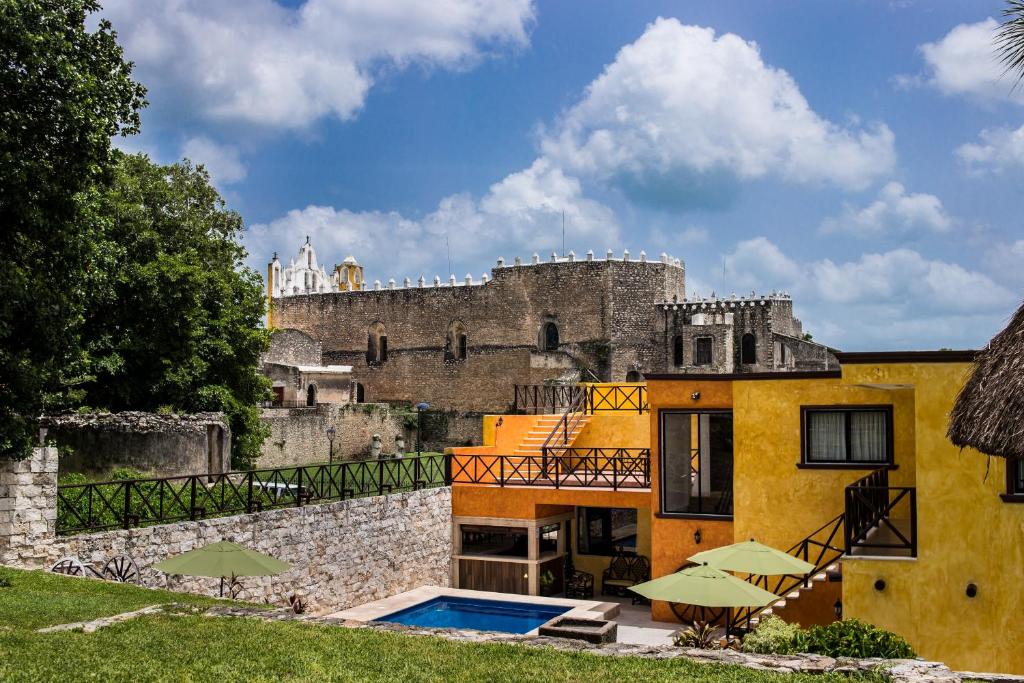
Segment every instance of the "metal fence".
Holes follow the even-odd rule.
[[[446,456],[431,455],[295,467],[173,477],[133,479],[79,484],[58,485],[57,494],[57,532],[61,534],[143,526],[311,504],[409,491],[444,485],[449,481]]]
[[[616,490],[627,488],[650,488],[650,450],[617,448],[550,448],[547,455],[517,455],[461,454],[451,456],[451,483],[491,484],[501,486],[538,486],[558,488],[609,488]]]

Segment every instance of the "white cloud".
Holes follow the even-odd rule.
[[[979,135],[981,143],[966,143],[957,148],[956,154],[971,174],[982,174],[986,172],[1001,172],[1024,166],[1024,125],[1015,130],[1007,128],[984,129]]]
[[[927,65],[926,74],[914,77],[902,77],[903,84],[927,84],[947,95],[964,95],[980,100],[996,101],[1003,100],[1024,103],[1024,94],[1018,89],[1014,90],[1012,79],[1002,78],[1003,70],[994,49],[993,40],[998,24],[994,19],[988,18],[975,24],[959,24],[937,42],[920,45],[919,49]]]
[[[523,171],[511,175],[492,186],[479,202],[464,193],[444,198],[433,212],[417,220],[394,212],[352,212],[318,205],[292,211],[268,223],[250,226],[245,241],[251,256],[250,263],[260,271],[273,250],[288,256],[297,250],[308,234],[326,265],[351,253],[367,266],[367,278],[386,281],[393,276],[400,283],[405,275],[415,281],[421,273],[430,281],[435,273],[447,281],[449,273],[430,272],[446,262],[445,235],[450,242],[454,273],[461,281],[467,269],[479,269],[502,254],[510,263],[517,253],[529,261],[529,253],[537,251],[545,260],[552,250],[561,251],[561,217],[564,210],[567,247],[618,244],[618,225],[612,212],[602,204],[582,197],[579,183],[541,159]]]
[[[825,183],[858,190],[891,171],[895,162],[894,135],[882,122],[867,127],[834,124],[813,111],[789,73],[764,63],[756,45],[733,34],[716,35],[712,29],[683,25],[675,19],[658,19],[633,43],[623,47],[609,66],[588,86],[582,100],[565,112],[555,129],[543,135],[543,153],[573,173],[597,178],[630,192],[685,197],[693,191],[714,190],[712,186],[774,175],[796,183]]]
[[[150,87],[150,97],[162,105],[209,119],[291,129],[303,129],[322,117],[350,118],[360,109],[380,69],[404,68],[414,64],[463,69],[497,46],[525,46],[535,12],[531,0],[379,0],[371,3],[354,0],[309,0],[294,10],[268,0],[178,0],[170,2],[141,2],[137,0],[107,0],[102,15],[111,20],[128,57],[137,64],[136,76]]]
[[[245,178],[247,174],[247,167],[241,160],[238,149],[230,145],[221,145],[205,137],[200,136],[187,139],[183,146],[181,155],[196,164],[202,164],[206,169],[215,185],[219,187],[237,182]]]
[[[994,245],[987,253],[985,261],[988,268],[997,279],[1008,284],[1013,287],[1019,298],[1024,299],[1024,239],[1008,244],[1003,243]]]
[[[938,197],[924,193],[907,193],[905,187],[897,182],[890,182],[881,189],[877,200],[865,207],[859,209],[848,203],[844,204],[844,210],[840,216],[827,218],[822,222],[821,231],[825,233],[847,232],[862,237],[871,237],[893,232],[907,233],[917,231],[936,233],[947,233],[954,227],[954,221],[947,212]]]
[[[789,257],[764,236],[740,242],[726,258],[727,281],[736,288],[752,288],[762,291],[776,289],[790,291],[807,330],[814,332],[816,339],[852,350],[860,348],[932,348],[980,345],[999,329],[999,325],[1018,302],[1018,296],[985,274],[951,262],[930,259],[911,249],[897,249],[883,253],[864,254],[855,260],[841,262],[825,259],[802,262]]]

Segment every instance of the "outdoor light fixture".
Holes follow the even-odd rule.
[[[421,456],[422,444],[421,438],[422,424],[422,416],[423,412],[429,409],[429,404],[425,402],[421,402],[416,404],[415,408],[417,412],[417,457]]]
[[[880,592],[885,590],[886,586],[886,583],[884,579],[877,579],[874,584],[875,590]]]
[[[329,464],[333,464],[333,443],[336,433],[336,428],[332,425],[326,429],[326,434],[329,441]]]
[[[837,599],[833,606],[835,616],[837,620],[841,620],[842,616],[843,606],[841,600]]]
[[[695,544],[700,544],[702,539],[702,536],[701,531],[699,528],[695,530],[694,534],[694,538]]]
[[[968,598],[972,598],[976,597],[978,590],[977,586],[973,583],[969,583],[966,588],[966,594]]]
[[[691,395],[691,399],[695,401],[699,400],[702,394],[698,391],[694,391]]]

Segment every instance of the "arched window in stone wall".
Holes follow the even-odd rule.
[[[676,335],[673,340],[673,364],[678,367],[684,365],[684,346],[683,337],[680,335]]]
[[[447,333],[445,347],[445,361],[461,361],[467,358],[468,340],[465,323],[457,320],[451,323]]]
[[[556,323],[552,321],[548,321],[542,325],[540,337],[540,349],[543,351],[554,351],[558,349],[560,344],[560,335],[558,327]]]
[[[367,354],[367,362],[371,364],[387,362],[388,352],[388,341],[386,329],[382,322],[378,321],[370,325],[368,331]]]
[[[631,383],[643,382],[643,377],[641,373],[637,370],[631,370],[627,372],[626,378],[626,382]]]
[[[747,365],[756,363],[756,336],[749,332],[744,334],[741,339],[741,364]]]
[[[356,382],[355,385],[355,399],[356,403],[365,403],[365,389],[363,384]]]
[[[317,389],[315,384],[311,384],[307,386],[306,399],[306,405],[309,407],[315,407],[317,404]]]

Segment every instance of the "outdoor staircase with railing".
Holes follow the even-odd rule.
[[[540,415],[530,430],[523,438],[513,452],[514,455],[529,456],[541,456],[543,446],[554,430],[560,426],[564,416],[560,414],[555,415]],[[566,445],[570,447],[591,419],[590,415],[583,415],[572,423],[566,433],[567,439]]]
[[[802,626],[810,626],[812,623],[804,623],[805,619],[788,619],[795,612],[806,614],[815,612],[814,608],[807,609],[804,604],[809,600],[817,600],[824,584],[841,581],[841,561],[836,561],[820,571],[814,573],[805,581],[792,590],[785,594],[783,597],[749,618],[749,628],[756,628],[760,621],[771,615],[779,616],[786,621],[796,620],[800,622]],[[826,598],[826,604],[823,611],[820,607],[817,611],[833,612],[833,594]],[[814,592],[817,587],[819,592]]]

